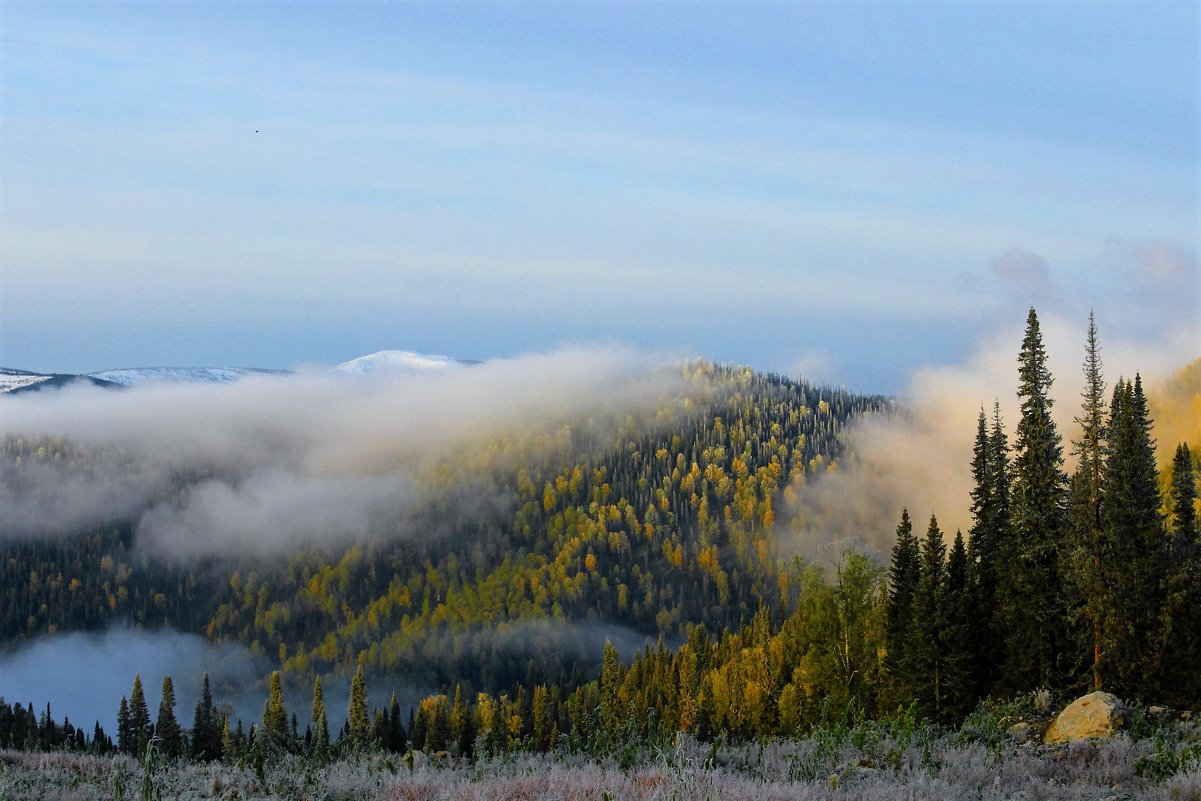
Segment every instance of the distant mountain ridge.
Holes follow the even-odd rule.
[[[34,391],[51,387],[60,387],[78,382],[89,383],[96,386],[109,387],[118,387],[116,383],[99,378],[85,375],[52,373],[46,374],[8,368],[0,368],[0,394],[9,394],[17,392]]]
[[[250,376],[259,375],[283,375],[292,372],[287,370],[263,368],[199,368],[153,367],[151,368],[128,368],[108,370],[87,374],[90,377],[125,386],[131,386],[153,382],[188,383],[226,383]]]
[[[275,376],[292,374],[291,370],[249,367],[136,367],[105,370],[83,374],[45,373],[0,367],[0,394],[31,391],[83,382],[110,388],[129,387],[160,383],[229,383],[253,376]],[[433,371],[479,363],[438,355],[429,355],[407,350],[383,350],[338,364],[328,371],[354,375],[371,375]]]

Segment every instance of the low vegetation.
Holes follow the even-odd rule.
[[[1131,729],[1111,739],[1046,748],[1022,737],[1016,723],[1041,720],[1048,711],[1046,694],[1036,694],[1005,704],[983,704],[958,729],[940,728],[905,713],[889,719],[820,728],[803,737],[727,744],[718,739],[708,744],[683,733],[667,740],[638,739],[586,749],[572,748],[565,737],[550,754],[520,752],[470,758],[413,751],[393,754],[377,748],[353,749],[331,759],[282,753],[270,758],[252,756],[230,764],[169,760],[151,746],[140,760],[124,755],[106,757],[77,753],[0,751],[0,798],[64,801],[102,799],[310,799],[314,801],[394,799],[657,799],[931,799],[1201,799],[1201,727],[1172,713],[1135,708]]]

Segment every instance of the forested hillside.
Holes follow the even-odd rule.
[[[9,645],[45,633],[127,620],[147,628],[170,626],[244,644],[278,667],[269,676],[261,721],[246,723],[210,692],[207,674],[190,731],[177,720],[171,676],[163,677],[162,704],[153,723],[140,675],[118,708],[116,740],[97,722],[91,736],[46,710],[0,700],[0,748],[116,750],[153,761],[155,754],[259,766],[290,753],[321,761],[362,753],[423,751],[446,758],[484,758],[521,750],[629,758],[643,748],[666,749],[679,732],[717,743],[842,731],[862,746],[874,737],[911,736],[918,719],[974,731],[1007,708],[1045,711],[1050,701],[1101,688],[1147,703],[1193,706],[1201,699],[1196,670],[1201,573],[1195,451],[1181,441],[1161,476],[1148,398],[1139,375],[1105,381],[1097,329],[1090,319],[1080,411],[1067,444],[1052,415],[1051,382],[1037,315],[1032,308],[1018,358],[1019,413],[1011,437],[998,405],[980,409],[971,463],[970,530],[951,534],[932,515],[923,535],[902,510],[889,566],[869,555],[847,551],[828,569],[782,553],[776,518],[799,488],[837,465],[847,426],[859,415],[890,411],[887,401],[824,390],[743,369],[685,365],[682,383],[647,404],[535,429],[499,430],[423,470],[429,492],[383,537],[271,556],[163,558],[141,545],[133,517],[81,531],[9,541],[3,556],[3,635]],[[56,439],[27,436],[6,441],[5,490],[27,494],[50,473],[79,476],[98,469],[135,476],[140,463],[120,449],[107,452]],[[332,731],[321,677],[352,674],[345,725]],[[394,690],[398,681],[435,690],[406,710],[398,700],[371,710],[367,683]],[[173,473],[166,495],[184,493],[220,468]],[[312,682],[312,704],[289,715],[283,688]],[[1166,775],[1196,760],[1195,748],[1183,740],[1164,763]]]
[[[683,367],[683,390],[664,394],[654,406],[572,421],[552,421],[543,430],[495,431],[424,471],[425,499],[383,534],[339,547],[307,547],[280,557],[206,556],[174,561],[141,547],[134,532],[139,508],[101,524],[39,537],[0,536],[0,636],[8,646],[54,631],[99,628],[122,620],[144,628],[170,627],[243,643],[296,679],[364,664],[370,671],[402,671],[415,682],[437,685],[464,679],[486,688],[595,668],[607,626],[678,643],[697,622],[719,631],[749,620],[761,605],[774,606],[795,592],[795,575],[782,568],[772,533],[786,490],[833,466],[843,450],[842,433],[854,416],[886,410],[886,401],[754,373],[747,369],[690,364]],[[131,456],[46,435],[6,438],[1,478],[8,493],[32,492],[47,473],[72,476],[100,470],[136,474]],[[182,494],[215,471],[194,467],[174,473],[163,495]],[[566,624],[597,624],[596,636]]]

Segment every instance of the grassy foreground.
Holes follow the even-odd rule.
[[[101,757],[83,754],[0,751],[0,799],[52,801],[186,799],[353,801],[429,799],[619,800],[860,799],[1130,799],[1201,800],[1201,730],[1196,721],[1135,710],[1130,730],[1110,739],[1047,748],[1013,733],[1013,724],[1025,721],[1036,732],[1047,718],[1026,704],[984,707],[953,732],[901,719],[821,730],[806,738],[730,745],[703,743],[683,734],[668,745],[628,744],[601,754],[563,752],[545,755],[517,752],[469,761],[414,752],[401,755],[369,751],[326,761],[295,755],[251,759],[241,764],[164,763],[152,751],[142,763],[125,756]]]

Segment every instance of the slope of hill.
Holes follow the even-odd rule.
[[[52,375],[41,374],[19,370],[0,368],[0,393],[9,392],[36,385],[51,379]]]
[[[544,420],[545,430],[494,430],[424,471],[423,501],[383,528],[392,533],[321,550],[307,548],[270,560],[231,555],[186,562],[157,559],[138,547],[136,515],[36,539],[0,538],[0,643],[14,643],[51,631],[98,628],[124,621],[147,629],[168,626],[246,645],[297,677],[364,664],[377,671],[402,671],[413,680],[434,684],[465,677],[483,687],[504,687],[533,670],[544,677],[596,666],[604,639],[626,637],[628,645],[661,635],[676,641],[697,620],[721,629],[738,623],[791,589],[775,552],[774,525],[787,487],[823,474],[843,452],[842,432],[854,417],[881,408],[884,401],[732,368],[685,365],[681,383],[654,408],[616,409],[583,421]],[[6,438],[1,469],[16,490],[42,476],[96,470],[128,474],[131,468],[120,459],[58,438]],[[165,493],[184,499],[214,475],[196,468],[174,475]]]

